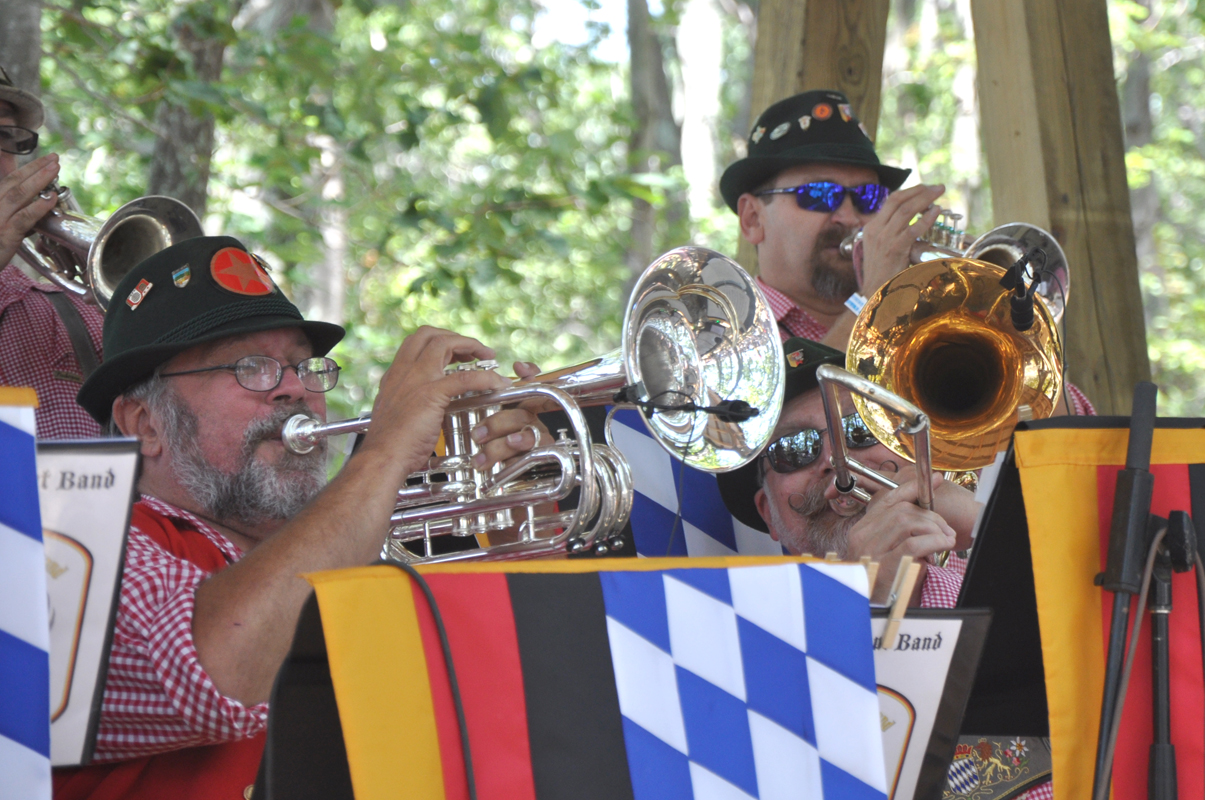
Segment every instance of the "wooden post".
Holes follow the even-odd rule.
[[[755,51],[751,111],[754,119],[772,103],[803,91],[815,89],[835,89],[847,94],[855,112],[873,137],[876,131],[882,84],[882,69],[889,5],[889,0],[762,0],[758,12],[758,36]],[[756,269],[756,250],[741,239],[737,261],[750,270]]]
[[[1129,414],[1134,384],[1150,376],[1125,163],[1123,138],[1105,0],[971,0],[977,47],[982,136],[991,177],[995,222],[1026,221],[1045,227],[1056,236],[1068,256],[1072,283],[1064,323],[1068,378],[1084,390],[1102,414]]]

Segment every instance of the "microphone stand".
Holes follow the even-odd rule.
[[[1149,470],[1156,408],[1157,387],[1151,382],[1140,382],[1135,386],[1127,451],[1126,467],[1117,473],[1106,570],[1096,578],[1096,583],[1114,594],[1114,599],[1096,756],[1093,797],[1102,800],[1107,796],[1112,766],[1106,750],[1115,715],[1121,713],[1117,705],[1132,597],[1140,591],[1154,478]]]

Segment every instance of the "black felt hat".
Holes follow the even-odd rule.
[[[7,102],[15,108],[14,118],[17,125],[36,132],[44,120],[44,110],[41,101],[34,95],[17,87],[2,66],[0,66],[0,101]]]
[[[345,334],[343,327],[329,323],[304,320],[298,309],[273,282],[262,260],[250,253],[238,240],[230,237],[199,237],[183,241],[156,253],[133,268],[117,285],[104,319],[104,361],[82,386],[76,401],[104,426],[109,420],[114,399],[140,381],[151,376],[155,369],[172,357],[196,345],[237,334],[292,327],[301,328],[311,341],[316,356],[325,355]]]
[[[735,213],[738,199],[743,193],[751,191],[787,168],[807,163],[833,163],[867,167],[876,171],[882,184],[893,190],[900,186],[912,170],[881,165],[866,129],[854,114],[848,99],[842,93],[830,90],[815,90],[796,95],[773,104],[762,113],[755,124],[748,140],[747,157],[731,164],[720,178],[720,192],[727,204]]]
[[[786,371],[783,404],[819,385],[815,370],[822,364],[845,366],[845,355],[837,350],[803,338],[792,338],[783,343]],[[758,482],[759,457],[738,470],[717,475],[720,492],[724,502],[731,514],[746,525],[768,533],[768,528],[756,507],[754,496],[759,487]]]

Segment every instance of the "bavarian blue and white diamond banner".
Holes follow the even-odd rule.
[[[731,800],[803,798],[886,799],[886,782],[873,657],[866,570],[861,566],[818,563],[649,572],[631,571],[601,572],[607,629],[635,800]]]
[[[49,800],[51,793],[49,685],[49,631],[45,564],[37,482],[34,404],[33,391],[0,388],[0,511],[0,797],[27,800]]]
[[[767,534],[749,527],[732,517],[721,499],[715,475],[692,468],[674,458],[654,439],[637,411],[623,408],[613,416],[612,437],[615,444],[627,459],[632,471],[634,490],[631,522],[637,553],[645,557],[685,556],[784,555],[784,549]]]

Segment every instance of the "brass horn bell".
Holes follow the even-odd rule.
[[[847,368],[853,373],[883,387],[919,407],[930,419],[933,469],[954,471],[973,470],[990,464],[1007,445],[1017,421],[1051,416],[1063,386],[1061,343],[1057,327],[1043,299],[1037,297],[1034,326],[1024,333],[1014,330],[1010,315],[1009,292],[999,284],[1006,270],[987,262],[963,258],[930,260],[908,268],[882,286],[867,303],[854,325],[847,354]],[[899,419],[882,406],[854,394],[853,403],[875,437],[897,454],[914,461],[912,437],[902,433]]]
[[[28,264],[67,292],[96,303],[102,311],[107,310],[114,289],[127,272],[149,256],[181,241],[203,235],[203,228],[195,213],[184,203],[165,196],[145,196],[123,205],[105,223],[84,214],[68,188],[51,185],[44,195],[54,191],[59,197],[57,206],[34,225],[34,229],[23,240],[18,253]]]

